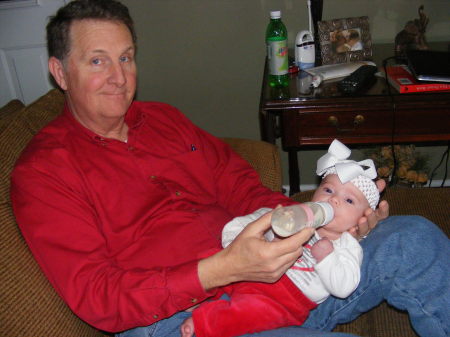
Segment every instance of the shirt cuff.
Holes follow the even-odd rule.
[[[172,298],[173,304],[180,310],[184,310],[195,305],[216,294],[217,288],[210,291],[205,291],[198,277],[198,261],[191,261],[173,268],[169,269],[167,277],[167,287]]]

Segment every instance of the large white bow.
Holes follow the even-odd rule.
[[[326,171],[328,169],[334,166],[337,174],[343,185],[344,184],[361,175],[365,176],[371,179],[375,179],[377,176],[376,168],[372,160],[368,159],[357,162],[352,160],[345,160],[351,155],[351,150],[338,140],[336,138],[330,145],[327,153],[320,158],[317,163],[317,167],[316,171],[317,175],[322,176]]]

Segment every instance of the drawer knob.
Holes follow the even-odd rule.
[[[357,115],[356,117],[355,115],[354,122],[355,126],[357,126],[363,124],[365,120],[363,115]]]
[[[330,116],[328,119],[329,124],[333,126],[337,126],[338,125],[338,121],[337,117],[333,116]]]
[[[357,127],[362,125],[365,121],[365,120],[364,116],[359,114],[354,117],[353,123],[353,127],[351,128],[344,128],[339,125],[339,121],[337,117],[333,115],[329,116],[328,118],[328,122],[330,126],[336,127],[337,131],[342,132],[350,132],[355,131]]]

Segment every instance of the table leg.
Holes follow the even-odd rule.
[[[277,124],[276,115],[267,111],[260,111],[259,115],[260,123],[261,140],[274,144],[275,144],[277,136],[276,127]]]
[[[288,150],[288,155],[289,173],[290,195],[292,195],[299,192],[300,190],[300,175],[298,163],[297,152],[296,150]]]

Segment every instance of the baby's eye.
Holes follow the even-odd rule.
[[[325,186],[324,191],[327,193],[332,193],[332,190],[330,188],[326,187]]]
[[[350,204],[354,204],[354,201],[352,199],[348,198],[347,197],[346,202]]]

